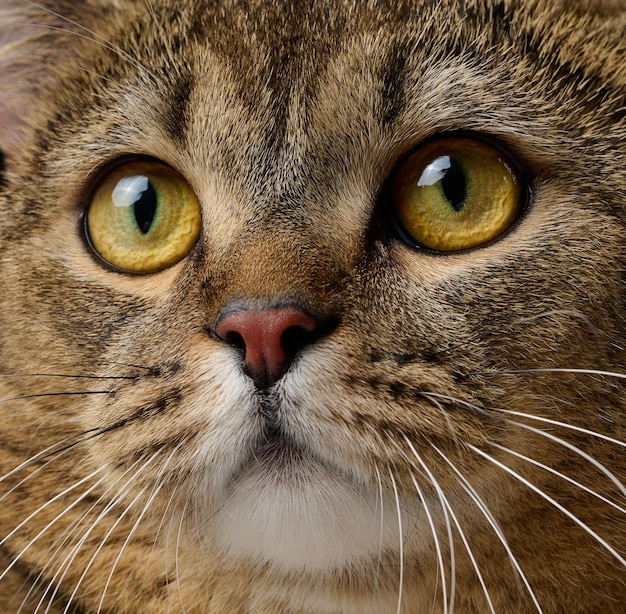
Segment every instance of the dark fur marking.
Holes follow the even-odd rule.
[[[406,93],[404,87],[406,81],[404,74],[407,69],[407,63],[406,50],[396,50],[390,55],[383,78],[382,105],[382,121],[383,125],[390,125],[403,112],[406,105]]]
[[[4,152],[0,150],[0,187],[5,187],[6,183],[5,177],[6,167],[5,160],[5,156]]]
[[[193,81],[190,74],[186,74],[181,76],[177,83],[170,88],[170,96],[166,110],[163,117],[164,127],[173,139],[179,143],[183,143],[186,134],[189,116],[189,103],[193,87]]]
[[[400,365],[406,364],[415,361],[418,355],[412,351],[411,353],[393,354],[392,356],[395,362]]]
[[[406,384],[402,382],[397,381],[389,384],[388,389],[391,394],[394,398],[405,396],[410,393],[410,389]]]

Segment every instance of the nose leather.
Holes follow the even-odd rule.
[[[311,339],[318,327],[318,321],[306,312],[296,307],[277,307],[264,309],[242,309],[229,312],[219,319],[215,329],[216,336],[230,344],[245,349],[245,370],[259,388],[270,386],[280,379],[289,368],[295,356]]]

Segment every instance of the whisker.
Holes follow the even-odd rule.
[[[172,528],[175,517],[175,513],[172,513],[169,518],[167,530],[165,537],[165,548],[164,559],[167,563],[170,558],[170,538],[173,532]],[[169,575],[169,567],[166,566],[167,590],[170,603],[172,599],[171,582]],[[176,484],[168,502],[168,509],[178,489],[179,484]],[[187,506],[187,502],[183,509],[183,516]],[[175,572],[177,575],[178,571],[175,567]],[[163,521],[165,518],[165,514],[162,519]]]
[[[72,533],[107,496],[124,477],[140,461],[138,460],[115,480],[80,517],[72,522],[68,528],[59,536],[54,541],[48,550],[49,554],[45,557],[47,562],[41,569],[33,584],[24,599],[23,604],[27,601],[31,593],[39,582],[44,576],[46,571],[56,559],[58,555],[71,537]],[[52,584],[60,572],[62,565],[54,575],[52,581],[48,586],[41,599],[37,608],[41,605]],[[105,476],[99,480],[96,486],[111,475],[113,471],[109,471]],[[80,496],[81,499],[88,495],[92,489]],[[20,612],[23,606],[20,607],[17,614]]]
[[[539,495],[564,514],[578,525],[617,559],[620,563],[626,567],[626,561],[614,548],[574,514],[547,494],[506,465],[468,442],[467,446],[482,457],[505,471]]]
[[[156,548],[158,539],[165,524],[165,521],[175,496],[176,496],[179,484],[176,484],[170,496],[158,526],[155,532],[154,538],[151,551],[151,555],[153,555]],[[169,569],[167,564],[168,558],[169,532],[171,529],[171,525],[173,514],[170,514],[170,521],[167,535],[166,533],[165,552],[164,558],[165,564],[165,581],[168,593],[168,597],[171,601],[171,594],[169,574]]]
[[[552,419],[513,410],[509,410],[502,408],[489,408],[490,411],[496,411],[507,414],[525,418],[557,426],[591,436],[604,441],[626,448],[626,442],[621,441],[601,433]]]
[[[131,363],[128,363],[117,361],[101,359],[99,364],[107,364],[133,368],[147,371],[151,375],[160,375],[160,369],[157,367],[151,367],[143,365],[139,365]]]
[[[142,488],[139,492],[124,509],[106,533],[93,553],[89,561],[85,567],[70,596],[63,614],[67,614],[82,582],[110,536],[114,531],[123,519],[130,511],[136,503],[146,492],[148,488]],[[131,477],[126,483],[125,488],[141,474],[162,451],[158,450],[142,464],[142,465]],[[108,510],[107,509],[97,518],[88,532],[83,537],[82,544],[84,540]],[[122,498],[123,492],[120,492],[118,499]]]
[[[517,571],[529,594],[538,612],[541,614],[542,610],[528,580],[522,570],[512,552],[504,533],[484,501],[472,486],[469,481],[451,461],[437,446],[431,444],[434,450],[439,454],[455,473],[460,480],[461,486],[474,502],[494,531],[504,547],[512,564]]]
[[[93,491],[106,478],[108,474],[103,476],[84,492],[73,502],[57,515],[26,544],[18,554],[14,556],[9,564],[0,575],[0,582],[19,561],[26,552],[37,541],[58,521]],[[14,529],[12,533],[5,537],[2,541],[3,542],[28,522],[35,515],[43,510],[47,506],[49,501],[39,508],[24,521]],[[82,483],[92,478],[103,469],[102,466],[64,492],[68,492]],[[25,596],[24,600],[27,600],[37,581]]]
[[[447,596],[446,579],[442,552],[434,523],[431,513],[422,490],[417,481],[413,473],[411,473],[411,478],[416,489],[421,503],[424,510],[433,536],[437,558],[439,571],[441,575],[443,610],[443,614],[448,614],[448,605]],[[436,600],[437,587],[435,587],[435,594],[434,599]]]
[[[140,376],[135,375],[131,376],[109,376],[93,375],[75,374],[53,373],[43,373],[38,372],[34,373],[10,373],[0,374],[0,378],[18,378],[39,377],[60,378],[83,379],[110,380],[137,380]]]
[[[508,453],[516,457],[555,475],[607,504],[623,514],[626,515],[626,508],[624,508],[590,488],[551,467],[529,457],[494,442],[489,442],[490,445],[500,450]]]
[[[491,601],[490,595],[483,578],[478,565],[458,519],[445,495],[443,501],[447,507],[467,552],[480,584],[488,604],[489,609],[492,614],[495,614],[495,610]]]
[[[49,499],[35,510],[28,517],[23,520],[12,530],[0,540],[0,547],[1,547],[38,514],[51,505],[51,504],[60,499],[70,492],[89,480],[102,470],[102,467],[100,467],[86,477],[84,477],[74,484],[68,487],[53,497]],[[9,566],[0,576],[0,580],[2,580],[10,568]]]
[[[23,478],[1,496],[0,497],[0,503],[8,496],[21,487],[29,480],[34,478],[39,472],[43,470],[51,464],[55,459],[50,459],[40,466],[35,469],[30,473]],[[5,474],[0,480],[0,484],[3,479],[7,477],[9,474]],[[14,474],[15,470],[12,470],[10,474]]]
[[[179,524],[177,537],[176,541],[175,556],[175,567],[176,571],[178,595],[180,603],[183,613],[187,611],[185,606],[183,597],[182,592],[180,580],[181,575],[180,572],[180,565],[179,554],[180,544],[184,520],[186,515],[188,506],[188,501],[182,510]]]
[[[62,614],[69,614],[71,605],[78,592],[79,588],[98,555],[101,551],[109,537],[138,500],[143,496],[147,489],[142,489],[125,508],[103,537],[99,545],[95,550],[91,558],[83,571],[67,601],[67,604]]]
[[[403,538],[403,534],[401,513],[401,509],[398,491],[391,467],[389,467],[389,473],[394,493],[396,505],[399,536],[399,555],[400,559],[399,580],[397,614],[401,614],[401,610],[403,593],[404,565]]]
[[[161,468],[157,479],[154,484],[153,491],[135,522],[122,546],[113,564],[103,590],[96,614],[101,612],[107,590],[111,582],[116,568],[128,544],[134,535],[140,524],[142,519],[161,490],[163,486],[163,477],[167,467],[174,456],[178,453],[184,442],[181,441],[170,454]]]
[[[442,505],[447,509],[459,534],[470,559],[482,588],[490,610],[494,614],[495,612],[491,599],[483,578],[470,546],[463,531],[459,521],[443,491],[442,491],[439,486],[438,491]],[[420,455],[417,455],[418,461],[427,470],[425,463],[419,459]],[[418,453],[413,446],[411,446],[412,451],[416,454]],[[409,441],[405,434],[405,440]]]
[[[453,424],[450,418],[449,413],[445,409],[441,403],[437,399],[430,396],[426,396],[427,400],[434,404],[440,411],[445,420],[454,443],[458,454],[462,455],[461,448],[456,432],[456,429]]]
[[[93,428],[67,437],[44,449],[31,457],[0,477],[0,483],[24,469],[41,462],[54,456],[61,455],[76,446],[95,437],[101,429]],[[69,441],[90,433],[96,433],[96,435],[91,435],[71,444],[64,445]]]
[[[142,419],[144,416],[140,412],[129,417],[121,419],[114,423],[108,426],[89,429],[68,437],[52,445],[28,459],[7,473],[0,477],[0,483],[12,475],[28,467],[47,459],[47,458],[61,454],[84,443],[120,428],[127,426],[136,420]],[[65,443],[79,437],[83,437],[64,446]]]
[[[79,396],[105,394],[114,394],[115,391],[108,390],[102,391],[74,391],[58,392],[42,393],[14,396],[0,399],[0,403],[26,399],[47,397],[66,396]]]
[[[36,610],[41,606],[48,593],[52,591],[46,611],[52,606],[58,590],[78,552],[90,534],[104,516],[119,503],[125,488],[139,472],[141,468],[132,477],[128,479],[121,490],[106,504],[104,509],[98,516],[89,529],[69,551],[65,558],[59,565],[42,596]],[[71,537],[75,530],[80,528],[83,521],[89,517],[90,513],[100,505],[115,488],[142,460],[138,459],[110,484],[107,488],[89,508],[56,540],[51,547],[58,543],[54,555],[58,554]],[[49,558],[40,575],[42,575],[55,556]]]
[[[88,433],[99,429],[91,429],[75,435],[69,436],[50,446],[32,456],[31,457],[0,477],[0,483],[24,469],[48,458],[54,454],[60,454],[70,448],[66,446],[57,451],[53,450],[61,445],[62,446],[67,442],[78,437],[80,437]]]
[[[626,379],[626,374],[616,372],[590,369],[584,369],[552,368],[537,368],[533,369],[512,369],[508,370],[502,369],[482,371],[476,371],[461,374],[466,377],[476,375],[518,374],[547,373],[569,373],[606,376],[622,379]]]
[[[111,569],[101,595],[96,614],[100,614],[105,598],[108,589],[113,577],[116,568],[127,546],[137,530],[142,520],[152,503],[163,487],[163,484],[156,484],[151,495],[145,503],[143,508],[121,547]],[[130,504],[134,503],[134,499]],[[142,493],[146,491],[145,490],[140,492]]]
[[[384,525],[384,517],[383,513],[384,507],[384,497],[382,481],[381,475],[377,465],[375,465],[375,469],[377,477],[379,494],[380,516],[380,523],[379,544],[377,566],[376,576],[379,577],[382,560],[383,543]]]
[[[565,447],[581,457],[594,466],[610,480],[621,492],[624,497],[626,497],[626,488],[618,478],[607,468],[601,463],[578,447],[552,434],[530,426],[523,423],[496,416],[492,412],[497,411],[507,413],[507,411],[500,408],[482,408],[466,401],[454,397],[433,393],[419,393],[426,396],[432,395],[469,408],[485,416],[494,417],[507,423],[534,433],[553,441]],[[574,431],[578,429],[572,427]],[[592,431],[588,434],[594,434]]]
[[[415,458],[425,472],[436,491],[441,505],[445,521],[448,536],[450,551],[450,572],[451,570],[450,585],[449,612],[453,612],[454,607],[456,584],[456,561],[452,528],[446,504],[444,502],[446,499],[442,489],[435,477],[421,457],[413,444],[405,433],[403,438],[409,447]],[[402,454],[403,452],[400,447],[396,445]]]

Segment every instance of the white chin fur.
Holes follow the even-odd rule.
[[[276,463],[252,465],[240,475],[211,520],[209,530],[213,542],[226,556],[245,559],[254,563],[268,563],[285,571],[327,572],[363,562],[375,560],[381,552],[391,548],[397,551],[399,542],[396,506],[387,501],[383,503],[382,516],[380,494],[356,486],[311,458],[296,457],[285,460],[277,467]]]

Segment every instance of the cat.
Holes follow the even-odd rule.
[[[623,612],[626,605],[626,119],[626,3],[547,0],[214,0],[36,0],[3,0],[0,4],[0,417],[0,611],[10,613],[430,613]]]

